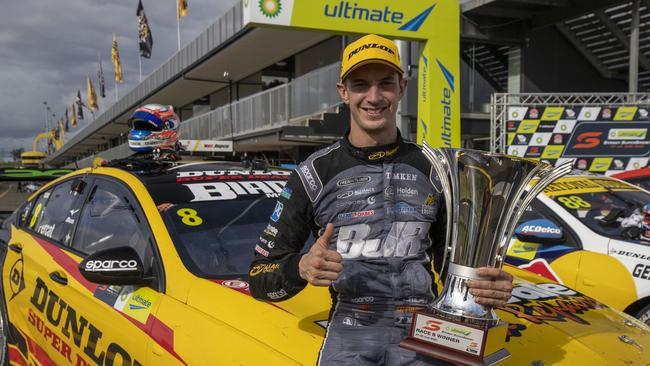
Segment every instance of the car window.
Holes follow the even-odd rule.
[[[547,207],[537,199],[535,199],[526,210],[518,222],[518,226],[527,222],[532,222],[536,220],[546,220],[560,228],[562,231],[564,239],[562,246],[579,247],[579,243],[577,238],[567,224],[563,221]]]
[[[78,216],[79,207],[82,196],[82,190],[79,186],[81,179],[73,179],[64,182],[45,192],[37,201],[32,220],[35,220],[34,225],[30,225],[36,232],[51,239],[62,243],[66,245],[70,242],[71,236],[75,221]]]
[[[646,177],[635,177],[637,178],[633,178],[625,179],[626,181],[642,188],[650,191],[650,180]]]
[[[645,229],[643,207],[650,202],[650,194],[631,185],[610,179],[598,178],[591,178],[587,183],[593,184],[594,181],[597,186],[587,188],[553,192],[546,194],[564,209],[579,220],[591,230],[606,237],[622,240],[645,240],[642,234]]]
[[[37,222],[44,213],[43,208],[52,193],[52,189],[48,189],[40,194],[35,200],[33,200],[31,205],[26,206],[27,213],[25,217],[24,223],[28,229],[35,229]]]
[[[149,240],[150,236],[141,223],[142,219],[136,212],[134,205],[135,201],[127,189],[114,182],[103,180],[97,180],[96,184],[91,191],[91,195],[81,211],[77,230],[72,241],[72,247],[85,255],[89,255],[101,250],[117,247],[129,246],[135,249],[145,266],[145,271],[149,270],[153,263],[153,252]]]

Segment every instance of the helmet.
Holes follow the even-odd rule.
[[[179,129],[180,121],[178,117],[174,112],[172,106],[166,106],[158,104],[148,104],[137,108],[128,121],[130,129],[128,137],[128,144],[131,149],[138,152],[150,152],[156,149],[174,149],[179,139]]]
[[[646,215],[650,214],[650,203],[643,205],[642,213],[645,215]]]

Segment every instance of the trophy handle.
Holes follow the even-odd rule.
[[[525,185],[518,193],[519,199],[513,201],[513,207],[511,207],[511,212],[514,212],[512,219],[504,229],[502,233],[501,240],[497,250],[494,266],[497,268],[501,268],[505,259],[505,253],[516,226],[519,220],[532,201],[549,185],[557,179],[569,173],[572,169],[574,161],[570,160],[556,167],[546,164],[542,164],[538,165],[539,169],[535,169],[531,171],[531,175],[537,175],[539,179],[534,186],[529,189]]]
[[[454,235],[456,230],[452,230],[457,221],[458,212],[453,207],[454,198],[452,195],[457,194],[458,190],[455,186],[455,179],[450,179],[449,175],[458,175],[457,168],[443,152],[437,149],[433,149],[429,144],[423,141],[422,151],[430,162],[440,180],[442,192],[445,199],[445,208],[447,212],[446,227],[445,244],[442,263],[439,275],[442,282],[445,279],[448,265],[447,263],[451,256],[452,250],[452,245],[455,241]]]

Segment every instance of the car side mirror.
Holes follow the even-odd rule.
[[[79,269],[84,278],[93,283],[111,285],[133,285],[150,284],[151,278],[144,277],[144,267],[140,258],[136,251],[132,247],[124,246],[99,251],[87,256],[79,265]]]
[[[563,230],[555,223],[546,219],[538,219],[526,221],[518,225],[515,230],[515,235],[519,241],[543,244],[562,244],[565,240]]]

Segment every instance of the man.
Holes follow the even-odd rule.
[[[375,35],[367,35],[346,47],[343,54],[341,80],[337,85],[341,98],[350,107],[351,125],[346,137],[334,144],[313,154],[292,173],[256,249],[256,256],[251,266],[256,274],[250,278],[252,295],[261,300],[279,301],[295,295],[309,283],[315,286],[329,286],[333,299],[330,321],[318,361],[320,365],[417,365],[444,364],[399,347],[399,342],[407,336],[413,311],[432,302],[437,291],[431,266],[432,258],[438,271],[442,258],[446,228],[443,197],[435,187],[440,185],[432,168],[417,145],[403,140],[396,126],[396,110],[406,86],[397,48],[392,41]],[[481,268],[479,274],[492,280],[470,282],[470,291],[478,303],[490,306],[502,306],[510,296],[512,276],[495,268]],[[318,239],[308,252],[301,251],[311,232]],[[257,265],[268,269],[257,275]]]

